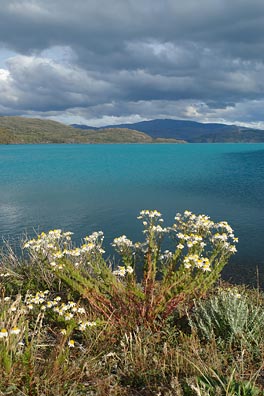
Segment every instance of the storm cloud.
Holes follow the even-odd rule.
[[[0,115],[16,115],[53,118],[67,123],[79,122],[97,126],[109,123],[131,122],[155,118],[180,118],[207,122],[216,121],[249,125],[264,128],[263,104],[264,100],[264,2],[260,0],[199,0],[162,0],[86,0],[51,0],[0,0]]]

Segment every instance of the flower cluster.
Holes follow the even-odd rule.
[[[161,220],[159,221],[164,221],[161,218],[161,213],[156,210],[143,210],[139,213],[141,214],[136,218],[141,219],[147,219],[145,218],[152,219],[157,218]]]
[[[88,321],[79,321],[78,326],[78,330],[82,332],[84,332],[87,328],[91,328],[97,326],[97,323],[93,321],[94,322]],[[73,339],[69,339],[67,344],[69,348],[74,348],[76,345],[76,341]],[[65,329],[61,329],[60,333],[64,336],[68,335],[67,334],[67,330]]]
[[[33,310],[37,306],[42,311],[52,310],[53,312],[57,314],[61,317],[66,321],[70,320],[86,313],[85,309],[83,307],[79,307],[76,303],[72,301],[68,301],[67,303],[61,302],[61,298],[62,297],[58,296],[53,299],[48,299],[49,291],[48,290],[44,291],[38,291],[35,295],[27,294],[25,298],[25,303],[28,310]]]
[[[21,329],[17,327],[14,327],[8,330],[6,328],[2,328],[0,331],[0,339],[8,338],[8,336],[12,335],[16,335],[20,334],[21,330]]]
[[[156,227],[159,225],[159,230],[163,229],[162,228],[159,224],[164,222],[164,221],[161,216],[161,213],[156,210],[142,210],[137,218],[142,220],[142,223],[146,229]]]
[[[133,244],[131,240],[126,237],[126,235],[122,235],[121,237],[115,238],[112,244],[116,251],[122,258],[125,267],[118,267],[118,269],[114,271],[114,275],[125,276],[126,273],[133,272],[134,260],[135,260],[136,248]]]
[[[234,232],[230,225],[227,222],[223,221],[222,222],[216,223],[214,228],[218,231],[212,236],[212,243],[217,247],[223,248],[227,252],[234,253],[238,250],[236,250],[236,246],[234,244],[238,242],[238,238],[234,237]]]
[[[180,249],[182,249],[184,248],[184,244],[186,241],[186,246],[189,248],[191,248],[196,245],[198,245],[203,248],[204,246],[205,248],[206,244],[207,243],[203,242],[203,237],[200,235],[192,233],[188,235],[189,234],[184,234],[180,232],[175,235],[180,239],[178,240],[182,241],[176,246]]]
[[[186,210],[183,214],[177,213],[175,217],[175,223],[172,227],[172,230],[178,232],[189,235],[189,234],[193,234],[202,236],[206,236],[210,231],[214,225],[214,223],[210,218],[210,217],[202,214],[196,215],[191,212]]]
[[[126,235],[122,235],[121,237],[115,238],[112,244],[113,248],[114,246],[116,250],[119,254],[123,255],[122,254],[127,252],[130,251],[130,253],[133,249],[133,244],[131,240],[126,237]]]
[[[200,269],[203,271],[211,271],[217,256],[224,262],[230,255],[236,252],[236,245],[238,239],[234,237],[233,231],[229,224],[224,221],[217,223],[211,220],[209,216],[201,214],[196,215],[190,211],[186,210],[183,214],[177,213],[175,217],[175,222],[172,226],[166,228],[162,226],[163,220],[161,217],[161,213],[156,210],[142,210],[137,218],[142,220],[144,231],[146,238],[143,243],[138,242],[134,244],[125,235],[115,238],[112,245],[122,257],[124,266],[118,266],[113,274],[123,277],[130,271],[128,266],[134,266],[137,259],[151,251],[153,255],[152,259],[158,259],[162,265],[167,265],[173,261],[181,263],[185,269],[192,268]],[[173,252],[166,250],[162,253],[160,250],[162,241],[166,233],[174,240],[176,240],[176,246]]]
[[[99,232],[93,232],[91,235],[87,236],[84,238],[85,244],[82,245],[81,250],[82,253],[93,253],[93,254],[97,253],[102,254],[106,252],[102,249],[103,239],[104,241],[104,235],[102,231],[97,231]]]
[[[160,260],[164,260],[165,261],[171,259],[173,257],[173,253],[171,251],[167,250],[165,250],[159,257]]]
[[[90,327],[94,327],[98,325],[97,324],[95,321],[90,322],[92,321],[80,321],[78,325],[78,330],[83,331],[84,331],[88,328]]]
[[[87,328],[91,328],[97,326],[97,323],[94,321],[79,321],[78,326],[78,330],[82,332],[84,332]],[[76,341],[73,339],[69,339],[67,344],[69,348],[74,348],[76,345]],[[67,335],[67,330],[65,329],[61,329],[60,333],[64,336]]]
[[[189,211],[185,211],[183,215],[178,213],[175,217],[176,222],[170,229],[172,236],[178,240],[177,248],[181,250],[187,248],[192,253],[196,253],[200,255],[205,249],[207,252],[211,249],[217,249],[227,253],[236,253],[236,248],[234,244],[238,242],[238,238],[234,238],[233,230],[227,222],[223,221],[215,224],[209,217],[202,214],[196,215]]]
[[[4,272],[6,273],[0,273],[0,277],[2,278],[6,278],[10,276],[11,274],[8,272]]]
[[[184,258],[183,263],[183,264],[186,269],[193,268],[198,268],[203,270],[204,271],[211,271],[209,259],[202,256],[200,257],[199,255],[195,254],[191,255],[188,255]]]
[[[15,300],[8,296],[3,296],[0,300],[1,307],[0,312],[0,347],[1,353],[9,353],[8,357],[16,360],[16,355],[23,353],[23,347],[34,340],[37,340],[38,334],[43,331],[44,327],[48,329],[51,323],[57,323],[56,327],[64,324],[65,328],[60,330],[60,334],[67,337],[66,345],[70,348],[78,346],[78,342],[70,338],[76,331],[85,332],[97,326],[97,321],[87,320],[86,309],[73,301],[69,301],[63,302],[60,296],[51,298],[49,289],[44,291],[39,291],[34,294],[27,293],[24,297],[18,295]],[[53,337],[49,337],[49,345],[51,339],[54,339],[55,331],[52,332]],[[64,342],[61,343],[64,347]]]
[[[43,232],[34,239],[25,242],[23,246],[25,248],[30,249],[31,252],[35,252],[44,256],[51,254],[60,249],[62,244],[66,245],[71,242],[71,238],[72,232],[65,232],[63,233],[61,229],[54,229],[56,230],[51,230],[47,233]]]
[[[146,236],[146,240],[152,244],[157,245],[159,245],[164,237],[164,235],[168,232],[167,228],[161,226],[161,225],[164,221],[161,216],[161,213],[156,210],[142,210],[137,218],[142,220],[142,223],[144,227],[145,228],[143,232]]]
[[[66,259],[71,262],[77,267],[81,264],[87,262],[87,259],[92,259],[93,257],[97,257],[105,252],[102,248],[102,245],[104,237],[102,231],[92,233],[92,234],[84,238],[84,244],[79,248],[73,248],[71,238],[72,232],[63,232],[59,229],[57,230],[52,230],[47,233],[42,232],[37,238],[27,241],[23,246],[24,248],[29,250],[30,254],[37,259],[46,259],[52,268],[60,270],[64,268],[64,263],[62,259]]]
[[[116,270],[113,271],[113,274],[118,276],[123,277],[127,274],[132,274],[134,271],[132,267],[130,266],[124,267],[126,266],[118,266]]]

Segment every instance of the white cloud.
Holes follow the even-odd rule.
[[[50,59],[31,56],[24,56],[21,55],[11,58],[7,61],[8,69],[1,69],[0,81],[2,81],[2,91],[6,92],[0,99],[2,105],[6,104],[18,110],[31,111],[38,110],[42,111],[56,109],[65,109],[82,105],[87,106],[100,102],[106,98],[109,98],[114,90],[110,83],[92,75],[85,70],[81,69],[76,66],[57,63]]]
[[[8,70],[4,69],[0,69],[0,80],[5,81],[7,81],[8,80],[10,76],[10,72]]]

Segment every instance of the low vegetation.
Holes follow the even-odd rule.
[[[252,396],[263,395],[264,375],[263,359],[264,353],[264,298],[260,290],[249,290],[245,287],[225,285],[220,281],[220,274],[232,254],[236,252],[237,239],[231,227],[224,221],[215,223],[207,216],[194,214],[188,211],[176,214],[174,224],[165,228],[160,212],[145,210],[138,215],[143,225],[144,241],[134,243],[124,235],[115,238],[112,244],[118,256],[106,260],[103,245],[104,234],[100,231],[85,237],[80,247],[74,246],[71,232],[54,230],[38,235],[33,239],[22,241],[23,252],[18,258],[9,246],[4,247],[1,255],[0,346],[0,395],[29,396],[132,395],[197,396]]]

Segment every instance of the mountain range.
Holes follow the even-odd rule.
[[[85,143],[89,144],[104,143],[205,143],[238,142],[253,143],[264,142],[264,131],[235,125],[229,125],[217,123],[201,123],[190,121],[167,119],[158,119],[130,124],[108,125],[98,128],[85,125],[74,124],[70,126],[56,121],[12,116],[0,116],[0,144],[14,144],[67,143]]]
[[[218,123],[202,123],[191,121],[168,119],[153,119],[155,120],[145,121],[129,124],[109,125],[100,127],[101,130],[105,128],[128,128],[143,132],[154,138],[179,139],[191,143],[209,143],[232,142],[264,142],[264,130],[262,130],[234,125],[230,125]],[[96,130],[97,128],[88,126],[86,125],[72,124],[73,128],[78,128],[84,130],[91,129]]]

